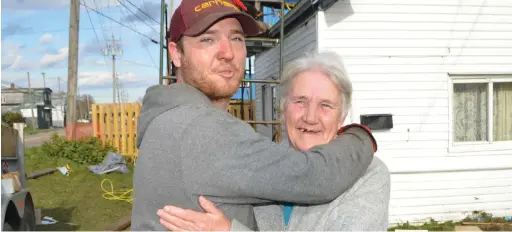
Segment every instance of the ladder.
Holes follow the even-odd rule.
[[[280,28],[279,38],[270,38],[266,32],[255,37],[246,38],[247,56],[249,67],[246,71],[249,77],[243,79],[240,87],[242,90],[242,101],[240,101],[241,119],[250,124],[256,129],[256,125],[271,125],[273,129],[272,136],[273,141],[280,143],[282,138],[282,125],[280,121],[273,118],[273,120],[255,120],[254,115],[254,109],[250,111],[249,118],[244,118],[244,104],[243,97],[245,88],[249,88],[249,104],[251,110],[253,106],[253,84],[266,84],[275,85],[279,88],[281,73],[283,69],[284,51],[284,21],[285,9],[292,10],[296,4],[285,0],[245,0],[241,2],[252,2],[259,11],[263,7],[270,7],[273,11],[279,8],[279,19],[278,23]],[[166,47],[162,44],[167,44],[169,38],[167,22],[168,18],[167,11],[167,5],[164,0],[161,0],[161,9],[160,66],[159,84],[170,84],[176,82],[175,69],[171,62]],[[269,49],[276,47],[279,44],[279,68],[277,80],[271,80],[255,79],[253,76],[253,65],[250,58],[255,55]],[[272,110],[278,113],[276,119],[280,118],[279,106],[281,105],[277,96],[275,104],[272,105]],[[164,67],[164,49],[168,57],[166,61],[167,75],[163,75]],[[170,0],[172,6],[172,0]]]

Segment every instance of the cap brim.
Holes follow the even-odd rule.
[[[248,36],[255,36],[259,34],[259,27],[255,19],[251,16],[245,13],[241,12],[221,12],[215,13],[210,14],[199,21],[194,25],[186,30],[182,35],[193,36],[198,36],[204,32],[210,27],[221,19],[228,18],[232,17],[237,19],[240,23],[242,27],[244,33]]]

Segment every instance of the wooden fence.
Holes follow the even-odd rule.
[[[245,100],[244,99],[243,107],[243,111],[242,110],[241,104],[241,100],[231,100],[228,108],[228,112],[234,116],[243,120],[254,120],[255,101],[252,101],[252,105],[249,105],[249,101]],[[243,113],[243,117],[242,118],[242,113]],[[252,117],[249,116],[252,114]]]
[[[136,147],[137,127],[138,118],[141,106],[141,103],[126,103],[122,104],[92,104],[92,123],[94,136],[102,140],[103,144],[110,144],[117,148],[119,152],[126,156],[136,158],[138,151]],[[231,100],[228,112],[234,116],[243,120],[250,120],[249,116],[252,112],[254,116],[254,100],[251,107],[247,101],[244,101],[243,112],[244,117],[242,119],[241,100]]]
[[[125,103],[121,104],[92,104],[92,112],[93,134],[100,139],[101,139],[104,144],[110,144],[117,148],[119,152],[126,156],[130,156],[132,157],[137,156],[136,140],[137,132],[137,123],[141,105],[140,103]]]

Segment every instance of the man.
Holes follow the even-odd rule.
[[[258,34],[258,26],[252,17],[242,12],[229,0],[206,1],[195,0],[182,1],[173,15],[170,27],[170,40],[168,47],[173,62],[177,69],[177,83],[169,87],[153,86],[147,90],[139,118],[137,141],[139,153],[134,175],[134,196],[131,230],[165,230],[155,213],[162,205],[174,205],[186,209],[201,210],[198,200],[200,196],[206,196],[230,219],[234,219],[253,230],[257,230],[252,204],[280,201],[302,204],[319,204],[331,201],[348,189],[363,175],[373,159],[374,140],[370,133],[358,126],[347,127],[341,135],[327,144],[317,146],[307,151],[296,151],[288,147],[277,144],[255,132],[251,126],[233,117],[226,112],[231,96],[236,92],[245,71],[245,59],[247,54],[245,46],[245,35],[252,36]],[[316,132],[302,129],[306,134]]]

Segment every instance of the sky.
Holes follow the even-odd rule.
[[[159,64],[160,60],[159,45],[150,40],[159,41],[160,23],[160,8],[161,0],[80,0],[78,79],[78,88],[79,94],[88,94],[93,96],[97,103],[111,103],[113,82],[112,75],[112,55],[105,56],[104,50],[111,43],[114,35],[116,45],[120,45],[122,53],[116,56],[115,68],[126,102],[133,102],[142,98],[147,88],[158,83],[159,79]],[[1,74],[2,86],[6,87],[13,83],[18,87],[28,87],[28,72],[30,76],[31,87],[36,88],[45,86],[42,72],[46,77],[46,86],[56,92],[60,90],[66,91],[67,87],[69,40],[70,0],[1,0]],[[271,14],[264,19],[270,23],[278,22],[278,17]],[[182,0],[174,0],[174,9],[180,4]],[[240,98],[241,93],[240,88],[233,98]],[[245,100],[249,94],[249,90],[245,89]],[[267,16],[269,9],[263,9]],[[171,0],[164,0],[168,5]],[[115,20],[125,25],[121,25],[113,20]],[[253,97],[256,92],[253,87]]]
[[[81,0],[80,14],[78,78],[79,94],[91,94],[97,102],[112,102],[112,56],[105,56],[103,51],[107,44],[112,44],[112,35],[122,49],[122,54],[116,57],[116,72],[128,101],[132,102],[143,96],[145,91],[149,86],[158,84],[160,54],[159,45],[151,42],[149,37],[159,42],[160,0],[103,0]],[[59,88],[59,76],[61,90],[65,91],[67,87],[67,72],[69,37],[69,0],[1,0],[1,64],[2,86],[7,86],[12,83],[19,87],[28,87],[27,71],[30,73],[31,87],[44,87],[42,71],[46,76],[46,86],[57,92]],[[124,27],[113,21],[96,13],[92,9],[98,11],[132,28]],[[179,4],[181,0],[174,0],[174,7]],[[142,9],[143,13],[136,8]]]

